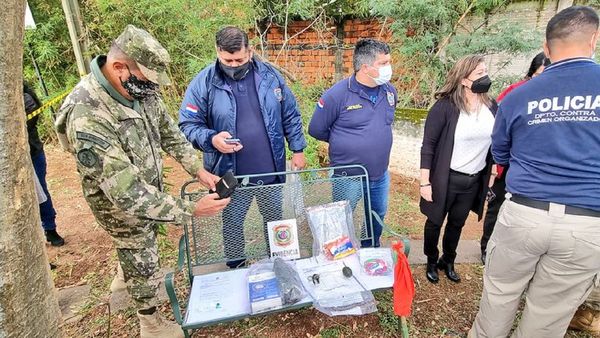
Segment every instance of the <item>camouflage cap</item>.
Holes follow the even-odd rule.
[[[168,85],[171,83],[166,71],[167,67],[170,62],[170,57],[166,49],[153,37],[147,31],[138,28],[132,25],[127,25],[124,31],[115,41],[116,46],[135,61],[138,67],[147,79],[160,85]]]

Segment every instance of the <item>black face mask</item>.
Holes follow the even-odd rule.
[[[221,69],[227,76],[236,81],[243,79],[248,73],[250,69],[250,61],[246,62],[246,63],[236,67],[233,67],[222,64],[224,63],[219,62]]]
[[[489,90],[491,86],[492,82],[489,76],[485,75],[473,81],[472,80],[471,91],[474,93],[487,93]]]
[[[136,100],[143,100],[148,97],[155,94],[158,90],[158,85],[150,81],[142,81],[132,74],[128,66],[127,67],[130,74],[126,80],[120,80],[121,84],[132,98]]]

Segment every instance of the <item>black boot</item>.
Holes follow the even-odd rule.
[[[50,242],[52,246],[61,246],[65,243],[63,238],[58,234],[56,230],[45,230],[45,234],[47,242]]]
[[[481,261],[482,265],[485,265],[486,257],[486,251],[482,251],[481,256]]]
[[[437,264],[438,269],[443,270],[444,270],[446,275],[448,279],[456,283],[460,282],[461,281],[460,277],[456,272],[454,269],[454,264],[452,263],[448,263],[443,260],[443,258],[440,258]]]
[[[438,273],[437,264],[435,263],[431,264],[427,264],[426,276],[427,278],[430,282],[435,284],[436,283],[439,281],[439,277]]]

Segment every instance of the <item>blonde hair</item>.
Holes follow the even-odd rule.
[[[468,77],[476,68],[479,64],[484,62],[485,60],[483,55],[476,54],[463,57],[457,61],[448,74],[445,83],[439,91],[435,95],[435,99],[448,98],[462,111],[469,113],[468,105],[466,99],[465,86],[462,85],[462,80]],[[487,107],[491,107],[492,101],[488,93],[480,93],[475,95],[477,95],[481,103],[485,104]]]

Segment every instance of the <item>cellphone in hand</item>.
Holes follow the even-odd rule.
[[[238,185],[238,182],[233,173],[229,171],[216,183],[216,191],[209,191],[212,193],[216,192],[219,196],[219,199],[230,197],[233,193]]]
[[[224,140],[224,142],[227,144],[241,144],[241,142],[239,138],[229,138]]]

